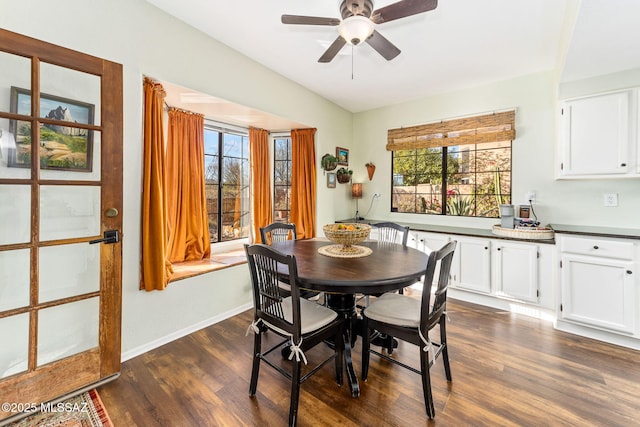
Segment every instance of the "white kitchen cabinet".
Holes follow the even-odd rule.
[[[626,90],[563,101],[560,106],[561,120],[559,154],[559,178],[602,177],[610,176],[617,177],[637,175],[635,164],[636,145],[635,128],[636,117],[632,112],[633,99],[638,96],[634,90]]]
[[[638,288],[635,268],[636,264],[634,243],[628,240],[569,236],[560,238],[560,306],[559,319],[601,329],[625,334],[634,335],[638,333]]]
[[[408,246],[415,248],[428,254],[430,252],[441,248],[451,240],[451,237],[445,234],[414,231],[410,231],[408,242]],[[434,273],[434,278],[433,282],[437,283],[440,269],[438,264]]]
[[[496,295],[500,297],[512,298],[521,301],[537,303],[539,296],[539,247],[535,244],[520,243],[501,240],[493,242],[493,250],[494,268],[493,273]]]
[[[490,249],[491,243],[489,239],[465,237],[461,236],[451,236],[458,242],[456,248],[451,270],[451,286],[456,288],[489,294],[491,291]]]

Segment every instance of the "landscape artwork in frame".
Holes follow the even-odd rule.
[[[92,154],[93,132],[87,129],[46,123],[41,123],[40,128],[40,143],[39,152],[41,169],[48,169],[85,172],[92,172]],[[42,118],[75,123],[93,125],[95,105],[83,102],[41,93],[40,98],[40,114]],[[31,141],[31,122],[11,120],[10,129],[16,138],[15,149],[9,150],[8,167],[30,167],[32,150]],[[31,115],[31,91],[21,88],[11,87],[11,112],[26,115]]]
[[[338,164],[348,166],[349,160],[349,150],[345,148],[340,147],[336,147],[336,157],[338,160]]]
[[[336,174],[332,172],[328,172],[330,173],[327,173],[327,187],[330,188],[336,188]]]

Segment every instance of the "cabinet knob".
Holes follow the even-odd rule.
[[[500,247],[496,249],[499,251],[502,249]]]
[[[593,248],[593,249],[598,250],[599,248],[599,246],[598,245],[594,245]]]
[[[486,250],[488,250],[488,247],[486,246],[483,248]]]
[[[621,167],[625,167],[628,165],[625,163],[621,163],[620,167],[621,165]]]
[[[632,274],[632,271],[631,270],[627,270],[626,273],[630,275]]]

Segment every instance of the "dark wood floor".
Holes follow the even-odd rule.
[[[420,425],[461,426],[640,426],[640,352],[598,342],[554,330],[549,323],[524,316],[461,302],[450,299],[448,331],[453,381],[447,384],[440,360],[431,371],[436,412],[436,419],[429,422],[425,413],[419,376],[373,356],[368,381],[361,384],[361,397],[351,399],[348,386],[338,387],[334,380],[331,363],[302,385],[298,426],[416,426]],[[248,396],[253,338],[244,335],[251,318],[251,310],[125,362],[119,379],[100,388],[99,393],[116,426],[284,426],[288,422],[289,386],[284,378],[263,364],[256,397]],[[396,356],[418,367],[418,348],[401,342]],[[311,360],[318,360],[328,349],[321,345],[306,355]],[[356,370],[360,368],[360,340],[354,352]]]

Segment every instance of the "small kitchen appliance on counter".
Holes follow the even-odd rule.
[[[515,216],[514,213],[514,205],[502,204],[500,205],[501,221],[501,227],[504,228],[513,229],[514,227]]]

